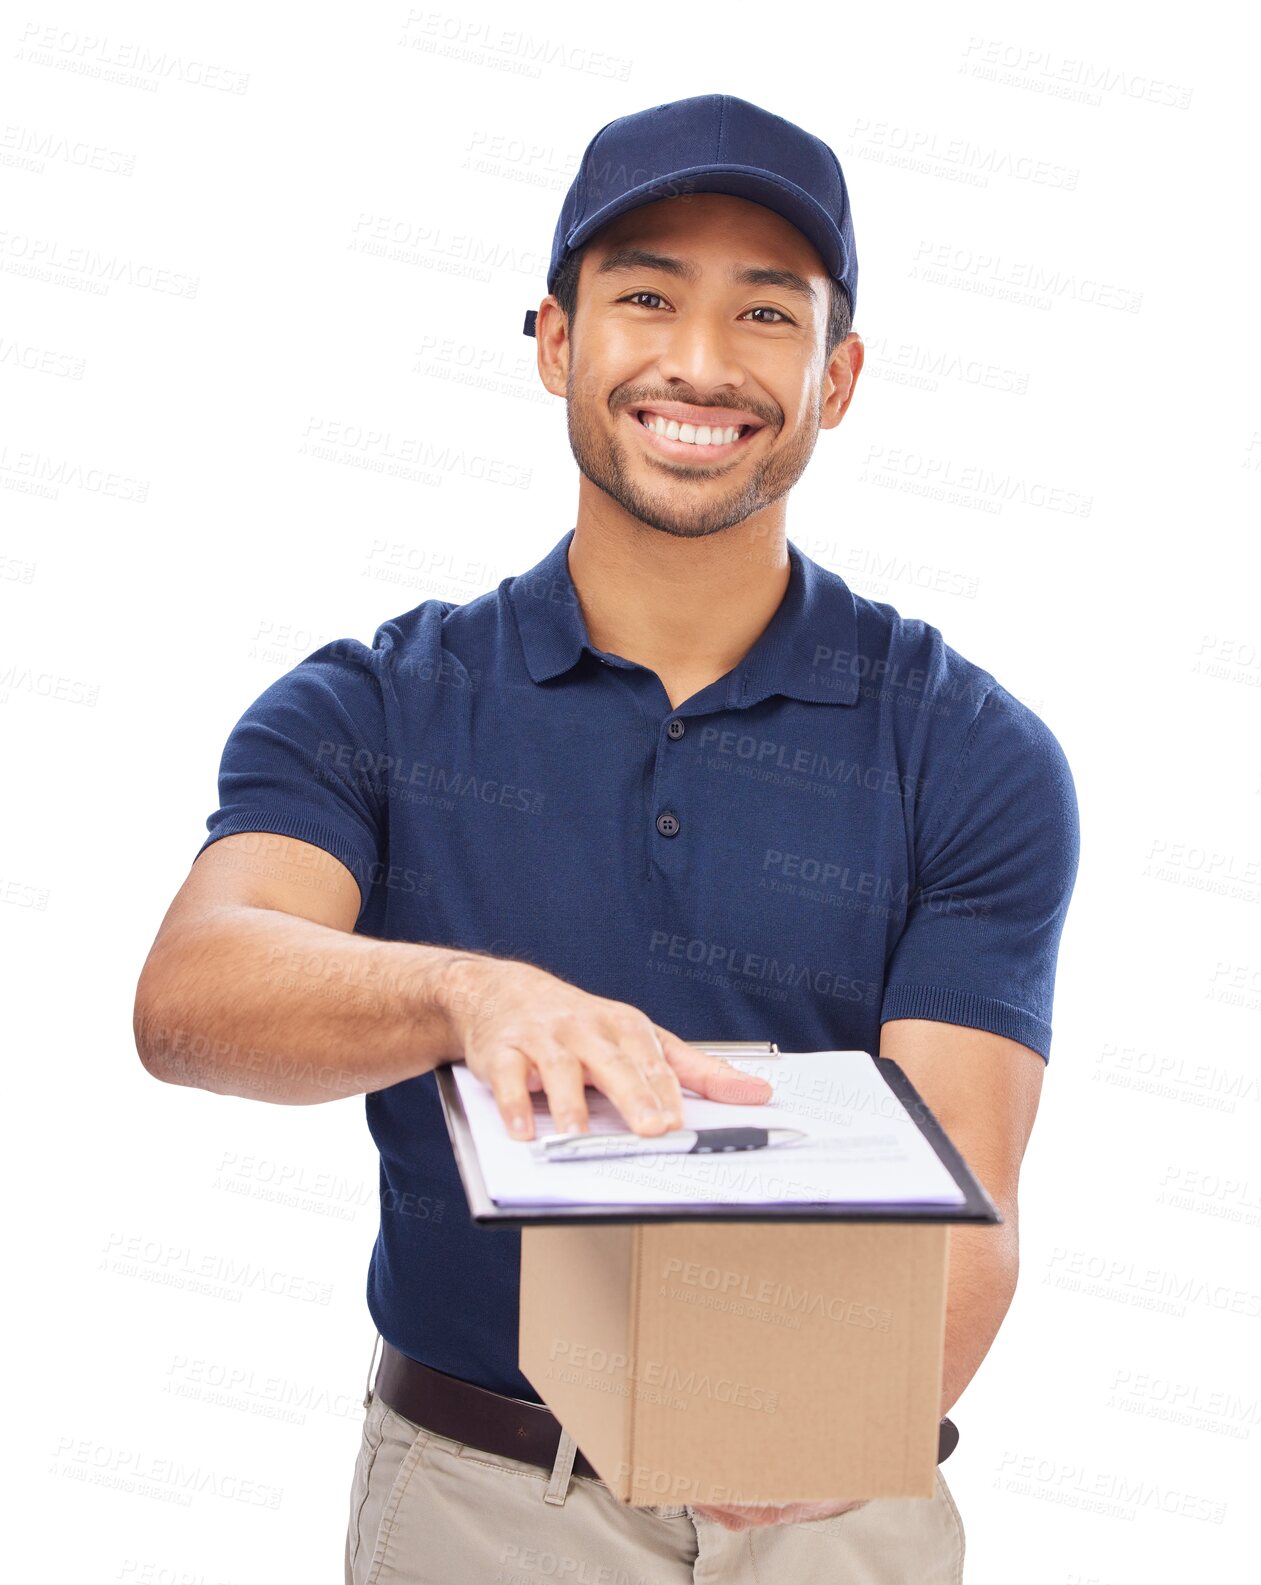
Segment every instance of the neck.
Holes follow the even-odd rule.
[[[696,539],[679,538],[651,528],[617,510],[611,515],[581,511],[568,552],[568,563],[590,639],[596,647],[653,670],[664,681],[673,703],[733,670],[765,630],[788,589],[790,570],[782,510],[768,522],[773,508],[716,533]]]

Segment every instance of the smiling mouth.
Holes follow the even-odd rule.
[[[644,432],[653,447],[671,458],[699,461],[714,460],[736,455],[763,426],[755,423],[742,423],[727,425],[694,425],[667,418],[648,408],[625,409],[626,416]]]

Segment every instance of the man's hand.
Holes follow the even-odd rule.
[[[508,1132],[521,1141],[533,1138],[531,1091],[544,1090],[557,1132],[588,1131],[584,1085],[590,1083],[612,1101],[635,1133],[654,1136],[682,1126],[681,1086],[709,1099],[742,1104],[768,1104],[772,1094],[771,1085],[695,1048],[629,1004],[591,994],[535,966],[507,960],[468,957],[459,965],[460,989],[451,999],[453,1027],[467,1067],[492,1089]]]
[[[781,1506],[721,1506],[693,1505],[692,1512],[714,1521],[729,1531],[738,1531],[778,1524],[817,1521],[833,1517],[863,1507],[868,1499],[847,1502],[839,1501],[802,1502]]]

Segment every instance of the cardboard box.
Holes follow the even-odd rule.
[[[687,1222],[523,1227],[519,1367],[618,1498],[631,1505],[758,1503],[934,1495],[940,1415],[949,1225],[938,1222]]]

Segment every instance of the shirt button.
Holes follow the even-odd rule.
[[[661,835],[667,837],[674,837],[680,829],[680,823],[673,813],[665,812],[657,817],[656,828]]]
[[[686,728],[684,722],[678,718],[674,718],[668,723],[667,730],[667,735],[673,740],[678,740],[684,735]]]

